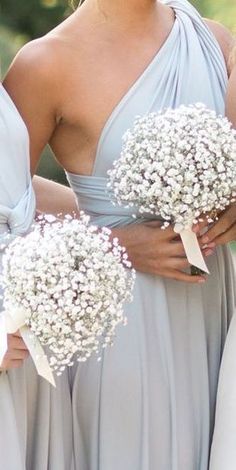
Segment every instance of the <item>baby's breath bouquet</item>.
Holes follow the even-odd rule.
[[[120,159],[116,160],[113,167],[109,172],[109,181],[108,186],[118,204],[133,207],[142,214],[149,214],[163,218],[163,228],[173,223],[176,232],[180,234],[185,247],[186,254],[191,264],[208,273],[196,237],[192,231],[193,224],[199,223],[204,214],[209,222],[213,222],[215,214],[223,210],[230,204],[235,202],[236,190],[236,133],[228,120],[201,104],[187,106],[183,105],[176,109],[169,109],[156,113],[152,113],[136,118],[133,129],[127,131],[123,140],[123,147]]]
[[[9,333],[19,329],[31,352],[39,373],[54,383],[52,371],[56,371],[58,375],[68,366],[72,366],[75,354],[78,361],[85,361],[91,354],[112,343],[117,325],[125,321],[123,310],[124,302],[130,301],[134,280],[134,274],[124,248],[120,247],[117,239],[110,240],[110,231],[106,228],[98,229],[90,224],[89,217],[83,214],[79,220],[68,216],[62,221],[49,217],[42,219],[27,236],[17,239],[10,244],[3,258],[3,271],[5,322]]]

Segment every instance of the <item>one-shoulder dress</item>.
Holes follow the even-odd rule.
[[[64,374],[57,382],[56,390],[47,382],[38,376],[30,357],[21,368],[0,373],[0,470],[73,470],[72,428],[71,399],[68,374]],[[22,235],[28,231],[34,217],[35,209],[35,199],[30,177],[29,162],[29,139],[27,130],[17,110],[4,88],[0,84],[0,246],[2,247],[17,235]]]
[[[219,247],[215,255],[207,261],[211,273],[205,285],[192,285],[142,273],[137,274],[133,303],[126,306],[128,326],[119,328],[113,347],[105,351],[99,363],[95,357],[83,364],[74,366],[72,381],[74,452],[75,450],[76,470],[207,470],[209,461],[209,449],[213,431],[215,404],[219,368],[227,330],[234,308],[234,285],[231,255],[227,247]],[[99,140],[92,176],[84,176],[68,173],[68,180],[77,196],[80,209],[90,214],[92,222],[100,226],[104,225],[112,228],[134,223],[130,209],[114,206],[106,189],[107,171],[119,156],[124,132],[133,125],[135,116],[164,108],[199,102],[223,114],[227,74],[224,58],[215,38],[201,17],[187,0],[167,0],[163,2],[173,8],[175,13],[175,23],[166,41],[146,69],[117,105],[106,122]]]

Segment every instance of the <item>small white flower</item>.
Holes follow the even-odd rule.
[[[163,229],[171,223],[178,224],[182,227],[188,227],[197,222],[202,213],[207,215],[216,209],[223,210],[234,201],[236,186],[236,133],[227,119],[216,115],[215,111],[208,109],[203,105],[199,103],[195,105],[181,106],[176,109],[170,109],[137,117],[131,130],[127,131],[123,139],[123,145],[120,159],[115,161],[112,169],[108,171],[109,180],[108,188],[117,204],[136,208],[140,214],[150,214],[164,220]]]
[[[110,230],[106,228],[98,229],[90,224],[90,218],[82,213],[80,219],[74,219],[68,216],[62,222],[47,216],[46,221],[41,216],[39,225],[35,225],[31,233],[22,238],[18,237],[7,249],[3,259],[4,306],[6,310],[13,311],[19,307],[24,307],[27,325],[43,346],[47,346],[51,352],[49,359],[50,367],[60,375],[66,367],[73,364],[72,356],[77,353],[78,360],[84,361],[88,359],[93,352],[98,352],[105,346],[112,343],[117,325],[125,323],[123,308],[124,303],[131,301],[135,275],[124,248],[119,245],[118,239],[110,240]]]

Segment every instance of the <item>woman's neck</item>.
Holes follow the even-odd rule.
[[[86,9],[88,8],[98,15],[102,21],[108,22],[114,26],[122,26],[122,28],[139,27],[150,21],[156,21],[159,16],[160,12],[164,6],[157,0],[86,0],[81,9]]]

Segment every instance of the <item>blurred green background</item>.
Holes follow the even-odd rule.
[[[28,41],[44,34],[60,22],[73,11],[69,0],[0,0],[0,54],[2,75],[4,75],[12,59],[20,47]],[[214,19],[223,23],[232,30],[236,29],[236,0],[192,0],[192,2],[204,16]],[[58,167],[53,158],[49,149],[46,149],[42,157],[40,165],[38,169],[38,173],[60,182],[65,182],[64,172]]]

